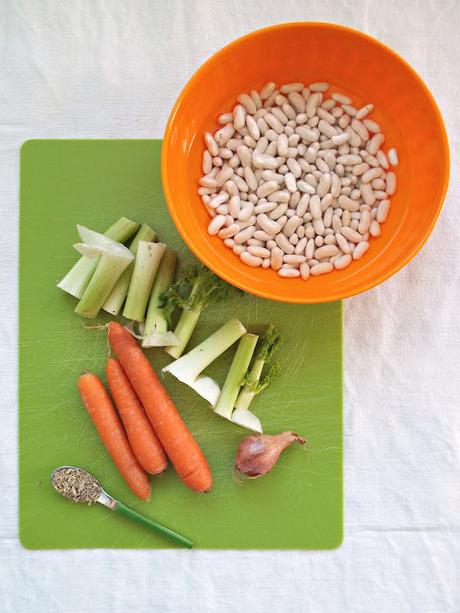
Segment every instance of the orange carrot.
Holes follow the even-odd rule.
[[[122,425],[111,400],[102,382],[95,374],[85,373],[80,376],[78,382],[78,389],[83,403],[97,430],[104,445],[121,474],[132,491],[143,500],[149,500],[151,491],[150,482],[146,474],[139,464],[130,446]]]
[[[126,432],[131,447],[139,463],[147,473],[154,475],[163,472],[167,466],[167,459],[164,451],[149,421],[139,400],[119,362],[113,358],[109,358],[106,367],[107,382],[113,399]]]
[[[173,402],[162,385],[146,357],[131,334],[122,326],[115,322],[110,322],[108,335],[110,344],[140,400],[153,427],[176,471],[183,482],[192,489],[199,492],[206,492],[212,487],[212,477],[209,465],[201,449],[179,414]]]

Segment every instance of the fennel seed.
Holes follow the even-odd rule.
[[[56,491],[65,497],[77,503],[81,501],[90,505],[96,502],[100,494],[102,489],[100,484],[94,476],[82,469],[74,467],[66,467],[55,472],[52,479],[52,484]]]

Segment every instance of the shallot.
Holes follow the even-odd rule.
[[[248,436],[241,442],[237,451],[235,464],[234,468],[237,475],[255,478],[262,476],[269,472],[277,462],[282,451],[296,441],[303,446],[307,441],[294,432],[284,432],[277,435],[268,435],[264,434]]]

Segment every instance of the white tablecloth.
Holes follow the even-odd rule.
[[[2,392],[0,396],[0,469],[2,492],[0,511],[0,610],[10,613],[64,613],[80,609],[99,613],[127,611],[266,611],[322,613],[398,612],[441,613],[460,612],[460,444],[460,229],[459,216],[460,87],[459,0],[321,0],[194,0],[0,0],[0,137],[1,283],[0,316]],[[342,548],[328,552],[95,551],[35,552],[23,550],[17,539],[17,444],[16,439],[18,168],[18,149],[23,140],[40,137],[161,137],[169,111],[183,84],[209,55],[231,40],[254,29],[279,22],[300,20],[332,21],[361,29],[394,48],[422,75],[438,101],[449,132],[453,170],[449,194],[439,222],[429,242],[412,263],[381,287],[345,302],[345,538]]]

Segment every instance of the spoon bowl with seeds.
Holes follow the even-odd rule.
[[[193,544],[189,539],[162,525],[130,508],[114,498],[105,491],[99,481],[90,473],[81,467],[69,466],[62,466],[57,468],[52,472],[50,480],[52,485],[56,491],[64,497],[76,503],[84,503],[91,505],[97,502],[113,511],[131,519],[164,535],[183,547],[192,548]]]

